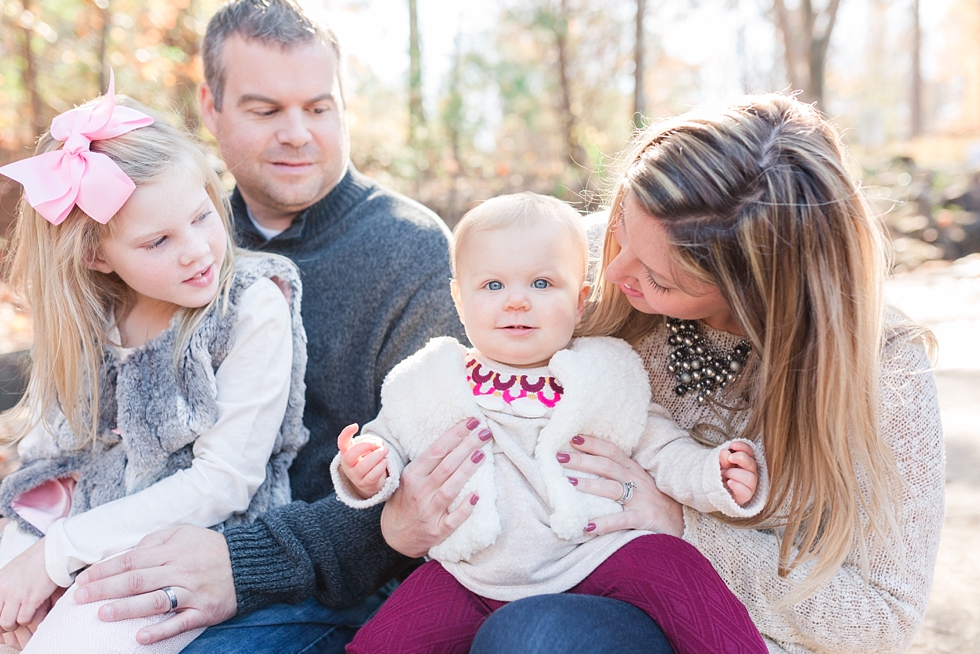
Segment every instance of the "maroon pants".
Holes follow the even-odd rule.
[[[567,592],[608,597],[624,601],[643,610],[658,624],[677,654],[766,653],[767,648],[743,605],[730,591],[707,560],[692,546],[681,539],[665,535],[647,535],[635,539],[618,550],[585,579]],[[358,633],[346,650],[348,654],[375,654],[380,652],[417,653],[466,653],[484,619],[506,603],[478,596],[466,589],[437,562],[430,561],[419,568],[402,583],[376,614]]]

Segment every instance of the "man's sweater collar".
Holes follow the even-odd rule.
[[[291,241],[309,240],[330,227],[339,220],[375,186],[374,181],[355,170],[352,164],[348,164],[347,171],[339,183],[323,198],[300,213],[288,228],[270,241],[279,244],[284,244]],[[236,185],[230,199],[235,225],[241,245],[258,250],[268,242],[258,231],[248,216],[244,199]]]

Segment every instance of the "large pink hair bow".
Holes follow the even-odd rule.
[[[96,221],[105,224],[113,217],[130,196],[135,188],[133,181],[105,154],[90,151],[91,141],[109,139],[153,123],[153,118],[132,108],[115,106],[114,78],[111,72],[107,93],[99,102],[74,109],[59,115],[52,122],[50,133],[53,138],[64,142],[62,149],[41,154],[0,167],[1,173],[21,183],[24,187],[25,199],[37,212],[54,225],[59,225],[76,205]]]

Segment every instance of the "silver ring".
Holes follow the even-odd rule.
[[[632,498],[637,485],[632,481],[622,482],[623,488],[622,496],[615,501],[621,505],[626,505]]]
[[[168,586],[160,589],[166,594],[170,602],[170,608],[168,612],[172,612],[176,610],[178,606],[178,602],[177,597],[175,593],[172,588]]]

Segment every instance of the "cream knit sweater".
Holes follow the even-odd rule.
[[[900,652],[907,649],[922,620],[930,590],[944,512],[944,460],[942,431],[934,381],[926,353],[918,345],[903,341],[887,344],[881,372],[881,428],[906,485],[900,519],[902,548],[872,550],[867,578],[863,579],[857,552],[853,550],[835,576],[814,594],[799,603],[780,608],[777,603],[789,595],[793,581],[802,578],[811,567],[805,565],[785,579],[777,575],[777,543],[771,532],[736,529],[688,507],[684,507],[685,529],[683,538],[694,545],[709,559],[726,583],[745,605],[772,652],[831,652],[835,654]],[[723,421],[691,396],[676,397],[673,377],[666,368],[669,353],[664,326],[649,334],[637,347],[649,373],[654,401],[664,406],[681,428],[687,429],[703,421],[723,428]],[[708,342],[729,350],[739,338],[701,326]],[[736,435],[746,426],[748,411],[730,418]]]

